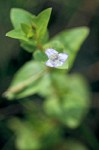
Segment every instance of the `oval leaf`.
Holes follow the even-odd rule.
[[[23,97],[28,96],[35,93],[35,91],[36,93],[39,86],[37,83],[38,83],[38,81],[43,74],[45,67],[37,62],[31,61],[30,61],[26,63],[16,74],[13,80],[12,81],[11,85],[8,89],[4,94],[8,99],[18,98],[22,98]]]

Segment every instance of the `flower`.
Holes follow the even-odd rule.
[[[46,65],[50,67],[55,67],[56,68],[63,65],[66,60],[67,60],[68,56],[66,53],[58,53],[56,50],[52,49],[51,50],[50,48],[46,50],[45,53],[48,57],[49,58],[47,62],[46,60]]]

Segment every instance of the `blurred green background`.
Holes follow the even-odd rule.
[[[31,58],[31,55],[21,49],[17,40],[12,39],[5,37],[5,33],[12,29],[10,18],[10,8],[22,8],[34,14],[38,14],[40,12],[45,8],[52,7],[53,9],[51,17],[49,24],[49,29],[50,37],[54,36],[57,33],[65,29],[82,26],[88,26],[90,29],[90,33],[87,39],[84,43],[81,49],[78,54],[74,65],[71,71],[72,73],[75,72],[81,73],[88,81],[91,91],[91,107],[89,112],[84,121],[88,125],[88,130],[84,130],[80,127],[74,130],[67,129],[64,127],[63,133],[64,139],[67,138],[67,139],[71,138],[75,139],[79,141],[87,146],[89,150],[92,149],[98,149],[96,143],[98,143],[99,135],[99,1],[97,0],[0,0],[0,94],[2,94],[8,87],[10,83],[15,72],[27,61]],[[21,118],[23,118],[24,107],[20,103],[19,101],[9,101],[1,96],[0,101],[0,149],[7,150],[16,149],[14,144],[15,138],[12,131],[8,127],[8,121],[14,116]],[[39,97],[36,95],[29,98],[31,99],[35,98],[39,101],[37,102],[40,103]],[[85,137],[82,133],[87,132]],[[67,142],[69,146],[72,143]],[[69,147],[65,150],[71,150]],[[90,134],[90,130],[94,132]],[[78,150],[84,150],[79,148],[78,148]],[[90,138],[93,133],[92,139]],[[75,147],[76,147],[75,141],[74,143]],[[24,99],[24,101],[26,100],[28,99]]]

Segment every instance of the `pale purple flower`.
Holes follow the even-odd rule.
[[[50,49],[50,48],[45,51],[45,52],[49,59],[48,60],[46,63],[47,66],[51,67],[55,67],[56,68],[63,65],[66,60],[67,60],[68,56],[66,53],[58,53],[56,50],[52,49]]]

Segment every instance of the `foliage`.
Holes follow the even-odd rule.
[[[49,40],[48,32],[47,28],[49,20],[51,13],[51,7],[43,11],[37,16],[33,15],[25,10],[17,8],[13,8],[11,11],[11,19],[14,29],[5,35],[12,38],[18,39],[22,48],[33,55],[32,59],[23,66],[19,70],[15,75],[9,88],[4,94],[9,100],[19,99],[19,97],[21,102],[21,99],[34,94],[37,94],[43,97],[45,99],[42,102],[41,106],[37,106],[35,101],[29,105],[33,109],[31,113],[27,115],[29,120],[23,122],[15,118],[10,121],[10,127],[15,131],[16,135],[16,144],[19,149],[44,149],[49,145],[50,148],[53,149],[53,146],[59,141],[63,142],[61,138],[61,130],[60,125],[63,125],[69,128],[77,128],[80,124],[85,116],[88,110],[89,106],[89,93],[88,86],[85,80],[81,75],[75,74],[69,75],[69,71],[73,65],[76,55],[87,36],[88,36],[89,30],[87,27],[81,27],[70,29],[63,31],[51,39]],[[67,61],[61,66],[51,68],[46,66],[46,62],[48,59],[45,53],[45,49],[51,48],[56,50],[60,53],[67,53],[68,57]],[[71,150],[86,149],[78,143],[79,144],[73,144],[76,146],[71,147]],[[63,147],[67,146],[70,147],[70,145],[65,143]],[[43,142],[46,141],[46,144]],[[52,134],[51,136],[50,131]]]

